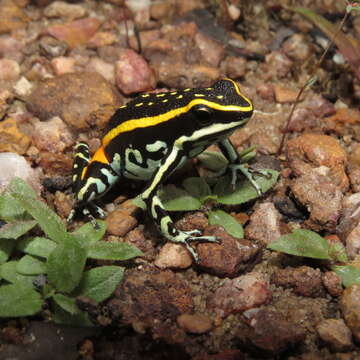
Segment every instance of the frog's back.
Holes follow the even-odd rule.
[[[207,88],[189,89],[141,95],[122,106],[116,111],[109,121],[105,131],[105,135],[110,131],[120,125],[130,120],[142,120],[151,126],[151,121],[155,117],[165,114],[188,105],[189,102],[195,98],[209,98],[213,97],[213,88],[209,87]]]

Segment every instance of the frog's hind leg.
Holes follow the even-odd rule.
[[[76,194],[81,187],[81,185],[83,174],[90,162],[90,153],[88,144],[84,142],[79,142],[75,147],[75,153],[72,170],[72,192]]]
[[[76,215],[76,214],[80,213],[95,223],[95,217],[105,218],[105,212],[97,205],[93,201],[106,193],[117,179],[118,175],[107,161],[106,156],[100,158],[103,162],[99,161],[99,159],[91,159],[88,145],[81,141],[75,148],[76,152],[74,157],[73,170],[73,181],[72,190],[75,195],[76,203],[73,210],[69,214],[67,221],[71,222]],[[97,151],[104,155],[103,149],[101,148]]]
[[[165,237],[169,240],[176,243],[184,244],[195,260],[197,262],[199,262],[199,257],[194,248],[189,244],[194,241],[207,242],[219,242],[214,236],[193,236],[202,234],[199,230],[195,230],[187,232],[178,230],[175,226],[167,211],[165,210],[161,201],[157,194],[158,188],[169,175],[177,168],[178,164],[182,161],[184,154],[181,149],[174,147],[169,153],[155,173],[149,186],[145,190],[142,195],[142,198],[146,204],[152,218]]]
[[[75,147],[75,152],[72,170],[72,192],[76,195],[81,187],[82,177],[84,171],[90,162],[90,154],[88,144],[84,142],[79,142]],[[67,223],[71,223],[79,212],[79,207],[75,206],[71,211],[67,218]]]

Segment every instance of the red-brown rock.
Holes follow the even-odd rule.
[[[342,282],[341,278],[334,272],[332,271],[328,271],[323,274],[322,279],[323,284],[326,289],[331,296],[336,297],[340,296],[343,292]]]
[[[209,306],[215,310],[221,317],[225,317],[231,314],[258,307],[264,304],[268,304],[272,298],[272,294],[269,285],[269,283],[262,273],[252,272],[234,279],[225,281],[223,285],[218,288],[212,296],[209,302]]]
[[[219,240],[219,244],[206,242],[200,243],[197,247],[197,252],[200,258],[199,267],[204,271],[223,277],[235,277],[241,272],[250,267],[253,266],[260,249],[258,245],[244,239],[238,239],[233,237],[227,233],[220,226],[210,226],[205,230],[204,235],[209,236],[214,236]]]
[[[321,323],[317,325],[316,329],[320,337],[328,346],[335,351],[340,352],[345,352],[350,350],[353,346],[352,339],[352,335],[350,329],[346,325],[343,319],[324,319]]]
[[[0,152],[14,152],[21,155],[25,153],[29,147],[31,143],[31,138],[20,130],[18,123],[12,118],[8,118],[0,122]]]
[[[252,240],[257,241],[266,246],[281,236],[281,225],[280,221],[281,217],[280,213],[278,212],[273,203],[261,203],[250,217],[250,222],[246,229],[246,237]]]
[[[154,89],[156,84],[156,79],[153,70],[149,66],[142,56],[141,56],[134,51],[129,49],[122,51],[119,59],[116,63],[115,70],[116,83],[118,87],[123,93],[127,95],[140,92],[145,92]]]
[[[278,286],[282,286],[286,288],[292,288],[296,294],[303,296],[310,297],[315,297],[324,296],[324,289],[322,283],[320,270],[311,268],[306,266],[302,266],[297,268],[289,267],[284,269],[280,269],[274,272],[271,278],[272,283]]]
[[[11,0],[2,0],[0,3],[0,12],[1,16],[0,27],[0,34],[3,33],[11,32],[11,31],[24,28],[29,20],[25,13],[21,8],[17,6],[15,2]]]
[[[356,341],[360,341],[360,285],[356,284],[345,289],[340,301],[340,307],[346,324],[350,329]]]
[[[145,268],[145,269],[129,271],[129,272],[122,283],[115,292],[115,296],[108,305],[113,317],[125,324],[131,324],[139,332],[143,332],[149,329],[154,338],[162,338],[171,343],[184,342],[185,332],[176,326],[176,320],[179,315],[193,312],[193,303],[191,290],[187,284],[171,271],[162,271],[152,268]]]
[[[58,117],[55,117],[45,122],[37,122],[35,125],[32,137],[33,142],[37,149],[45,151],[54,152],[52,153],[62,152],[68,147],[72,145],[74,141],[71,133],[65,123]]]
[[[126,235],[129,231],[133,229],[137,226],[138,222],[134,217],[127,214],[120,209],[116,209],[108,214],[106,218],[107,228],[107,232],[112,235],[118,236],[122,236]]]
[[[324,167],[322,167],[312,170],[310,169],[308,173],[293,180],[290,186],[295,198],[306,207],[310,214],[308,225],[315,229],[319,226],[328,230],[329,231],[334,232],[341,214],[343,195],[339,187],[332,182],[328,172],[328,168]]]
[[[28,98],[27,105],[31,111],[42,120],[47,120],[52,117],[58,116],[64,120],[67,124],[79,129],[83,129],[96,124],[100,129],[106,123],[117,107],[121,105],[120,96],[111,84],[110,84],[100,75],[96,73],[79,72],[61,75],[40,83],[32,92]]]
[[[244,314],[247,325],[243,324],[237,334],[238,340],[245,346],[253,350],[256,354],[264,356],[267,355],[278,355],[288,349],[303,342],[305,338],[305,332],[298,324],[294,324],[287,320],[284,316],[277,312],[266,309],[259,309],[261,310],[249,311]]]
[[[46,29],[46,33],[68,44],[70,48],[74,48],[77,46],[85,44],[88,40],[92,38],[97,31],[100,26],[100,22],[95,18],[86,18],[84,19],[76,20],[72,22],[66,24],[56,25],[51,26]]]
[[[347,162],[347,156],[345,151],[336,139],[326,135],[312,134],[305,134],[288,141],[286,152],[290,167],[296,175],[300,175],[308,173],[313,168],[323,166],[329,167],[330,171],[329,176],[333,183],[343,191],[347,191],[349,184],[348,178],[345,173],[345,166]]]

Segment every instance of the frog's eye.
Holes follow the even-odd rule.
[[[196,118],[200,124],[201,125],[203,126],[208,125],[210,124],[212,119],[213,111],[212,109],[206,106],[202,105],[197,105],[199,106],[195,106],[192,110],[195,115]]]

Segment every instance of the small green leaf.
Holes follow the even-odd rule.
[[[56,247],[57,245],[55,242],[43,237],[32,237],[30,238],[22,239],[18,242],[17,246],[17,250],[19,250],[23,252],[28,254],[45,258],[47,258],[50,254]]]
[[[24,209],[38,222],[41,228],[47,236],[58,243],[62,242],[68,237],[65,226],[59,216],[54,213],[47,205],[42,202],[29,197],[24,196],[20,194],[12,194],[19,202]]]
[[[53,297],[56,292],[55,290],[50,284],[46,283],[42,286],[41,291],[42,289],[42,295],[44,299],[47,299]]]
[[[79,286],[76,290],[76,294],[86,296],[98,302],[104,301],[106,299],[114,292],[116,288],[123,278],[124,268],[117,266],[103,266],[94,268],[84,273],[83,278]]]
[[[126,260],[131,259],[138,256],[142,256],[144,254],[137,248],[127,243],[121,242],[108,242],[102,241],[90,245],[87,249],[89,258],[107,260]]]
[[[256,190],[252,184],[246,178],[240,181],[236,184],[234,192],[231,189],[230,179],[226,178],[224,179],[220,179],[215,187],[213,192],[218,196],[218,202],[228,205],[235,205],[244,203],[257,198],[259,196]],[[277,171],[269,169],[264,169],[261,171],[266,171],[271,174],[271,178],[267,178],[266,176],[258,175],[253,176],[260,187],[263,193],[267,192],[277,181],[279,174]]]
[[[17,272],[23,275],[37,275],[46,273],[46,264],[42,261],[35,257],[30,255],[25,255],[17,262],[16,269]]]
[[[206,151],[202,153],[197,157],[203,166],[208,169],[215,172],[219,171],[227,166],[228,162],[224,155],[220,152],[212,151]]]
[[[16,239],[28,232],[28,231],[34,227],[37,223],[35,220],[20,220],[12,223],[8,223],[4,225],[0,228],[0,242],[1,240],[2,239]]]
[[[7,190],[11,195],[16,194],[34,199],[38,198],[33,188],[26,182],[22,179],[18,177],[14,177],[11,181],[7,189]]]
[[[70,314],[73,315],[78,314],[80,311],[76,304],[76,299],[59,293],[58,293],[54,295],[53,298],[57,305],[58,305],[64,310]]]
[[[1,239],[0,242],[0,265],[6,262],[9,258],[16,244],[12,239]]]
[[[15,198],[8,194],[4,194],[0,196],[0,219],[2,219],[6,221],[7,222],[12,222],[16,220],[21,220],[25,219],[25,211],[20,205]]]
[[[159,196],[163,204],[164,208],[168,211],[187,211],[198,210],[201,206],[201,202],[197,199],[192,196],[184,190],[178,188],[173,185],[167,185],[163,189],[159,191]]]
[[[210,225],[221,225],[225,230],[227,232],[231,235],[238,238],[243,238],[244,236],[244,231],[242,225],[232,216],[221,210],[210,211],[208,220]]]
[[[182,184],[186,191],[192,196],[200,200],[207,197],[207,196],[211,195],[211,190],[209,186],[203,178],[199,177],[191,177],[186,179],[185,179]]]
[[[232,189],[231,180],[229,176],[223,176],[218,178],[213,189],[213,194],[217,195],[216,196],[221,198],[223,196],[232,192],[233,191]],[[239,186],[239,182],[238,181],[237,186]]]
[[[47,260],[47,272],[49,281],[59,292],[71,292],[80,282],[83,272],[86,260],[86,250],[76,241],[66,240],[60,244],[52,251]]]
[[[70,234],[73,238],[74,237],[84,246],[94,243],[102,239],[105,233],[106,229],[106,221],[96,220],[96,222],[98,226],[98,228],[94,227],[93,223],[90,222],[85,224],[77,229],[77,230]]]
[[[346,252],[346,250],[343,244],[341,243],[335,243],[329,245],[329,254],[331,258],[335,261],[341,262],[345,263],[348,262],[348,258]]]
[[[32,288],[22,283],[18,283],[14,284],[5,285],[0,287],[0,317],[15,317],[30,316],[35,314],[41,311],[43,301],[42,300],[39,293]]]
[[[329,246],[327,241],[322,237],[316,233],[312,231],[303,229],[297,229],[291,234],[284,235],[269,244],[268,247],[269,249],[293,255],[312,258],[321,259],[331,259],[329,255]]]
[[[72,315],[67,311],[66,311],[56,303],[54,301],[53,306],[53,321],[58,324],[65,325],[69,325],[79,327],[90,327],[95,325],[90,321],[88,314],[82,311],[76,314]]]
[[[344,287],[348,287],[355,284],[360,284],[360,269],[350,265],[345,265],[347,266],[333,266],[332,269],[342,280],[343,285]]]
[[[5,263],[0,266],[0,271],[2,278],[11,283],[20,283],[24,284],[28,286],[33,286],[33,281],[35,280],[36,276],[28,275],[23,275],[17,272],[16,268],[17,268],[18,261],[12,260],[14,261],[9,261]]]
[[[136,206],[144,210],[148,209],[147,208],[146,204],[145,203],[142,199],[141,194],[131,200],[132,203]]]
[[[159,196],[165,209],[168,211],[187,211],[198,210],[201,206],[201,202],[197,199],[184,190],[176,187],[173,185],[167,185],[162,188],[159,192]],[[140,195],[133,199],[132,198],[132,203],[146,211],[147,208],[145,203],[142,199]]]

